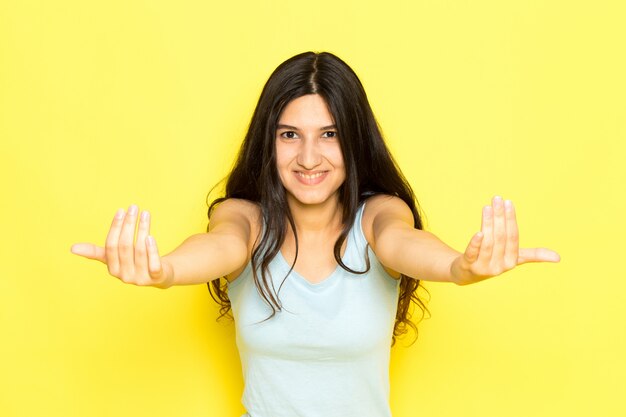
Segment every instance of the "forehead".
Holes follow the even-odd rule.
[[[297,98],[288,103],[283,110],[279,118],[279,124],[284,124],[294,126],[301,128],[326,126],[334,124],[333,118],[329,111],[326,101],[319,94],[309,94]]]

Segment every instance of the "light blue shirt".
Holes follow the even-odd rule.
[[[389,367],[390,347],[397,306],[399,282],[388,275],[368,245],[361,226],[364,203],[357,212],[355,222],[349,234],[343,260],[346,265],[357,271],[366,270],[365,254],[368,250],[371,267],[367,274],[352,274],[339,266],[329,277],[317,284],[312,284],[293,270],[278,293],[284,309],[268,320],[264,321],[271,313],[271,309],[257,293],[250,263],[238,278],[228,286],[236,328],[237,340],[245,384],[242,402],[250,417],[390,417],[389,398]],[[290,267],[279,251],[268,267],[276,289],[278,290]]]

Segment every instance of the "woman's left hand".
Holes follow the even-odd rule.
[[[501,197],[497,196],[492,199],[492,205],[483,207],[481,232],[476,233],[472,238],[465,252],[453,261],[450,269],[454,282],[460,285],[465,285],[481,281],[485,279],[499,275],[521,264],[529,262],[560,262],[560,257],[557,252],[544,248],[519,248],[519,238],[514,206],[510,200],[503,201]]]

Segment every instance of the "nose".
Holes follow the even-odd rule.
[[[307,170],[311,170],[321,164],[322,160],[321,150],[318,141],[314,138],[307,138],[301,142],[301,145],[298,153],[297,162],[302,167]]]

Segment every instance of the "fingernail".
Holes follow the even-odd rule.
[[[131,205],[128,210],[129,215],[133,215],[133,216],[137,214],[137,209],[139,208],[135,205]]]
[[[147,238],[148,242],[148,245],[152,247],[153,246],[155,245],[154,240],[154,239],[150,234]]]
[[[124,209],[120,208],[119,208],[116,213],[115,215],[115,219],[122,219],[124,216]]]
[[[149,216],[149,212],[147,211],[143,211],[141,214],[141,221],[145,221],[144,222],[148,220]]]
[[[505,200],[504,204],[506,209],[509,210],[512,208],[512,204],[511,200]]]

